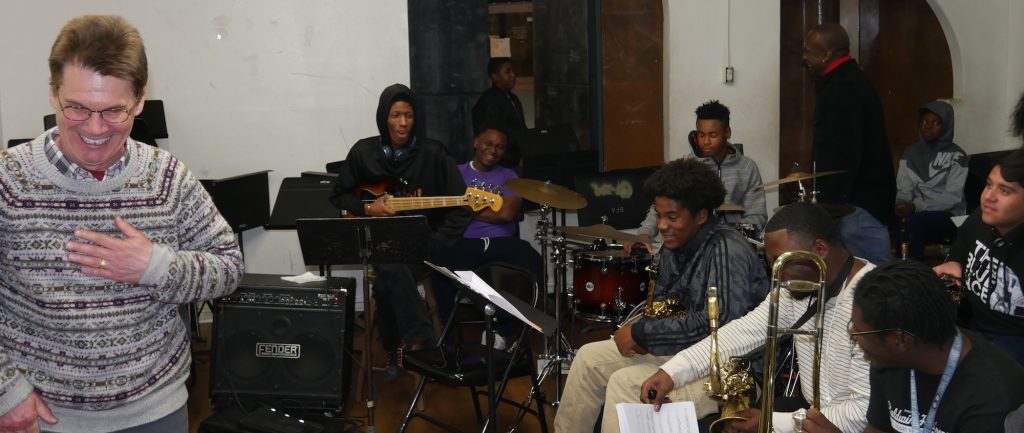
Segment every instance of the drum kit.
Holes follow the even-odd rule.
[[[780,179],[763,183],[754,188],[763,188],[791,183],[795,183],[798,189],[796,193],[795,202],[803,202],[807,201],[816,204],[825,210],[828,214],[834,218],[841,218],[854,212],[855,208],[851,205],[840,203],[818,203],[818,197],[819,191],[816,185],[817,178],[839,174],[846,173],[846,170],[826,171],[819,171],[809,172],[795,171]],[[810,179],[814,182],[808,192],[802,181]],[[778,212],[781,206],[774,209],[773,213]]]
[[[561,325],[563,309],[571,313],[572,330],[569,337],[559,329],[545,345],[541,360],[540,383],[552,375],[560,375],[573,357],[575,347],[570,340],[576,333],[576,318],[595,324],[617,325],[644,306],[649,284],[648,267],[658,259],[646,254],[646,248],[635,248],[644,255],[628,254],[625,245],[648,242],[647,238],[618,230],[603,223],[583,227],[565,226],[565,211],[579,210],[587,206],[587,199],[570,189],[553,183],[530,179],[516,179],[507,182],[506,187],[524,198],[540,205],[540,218],[537,223],[535,237],[539,243],[544,263],[544,275],[553,277],[555,319]],[[833,171],[812,173],[795,172],[784,178],[762,184],[761,188],[796,182],[799,186],[798,200],[816,200],[817,192],[814,188],[807,196],[801,181],[843,172]],[[763,254],[760,228],[752,224],[733,224]],[[834,205],[826,208],[834,217],[840,217],[852,212],[854,208],[844,205]],[[718,214],[743,213],[743,206],[726,203],[717,209]],[[555,397],[550,404],[557,406],[560,401],[560,380],[555,380]],[[562,225],[555,226],[555,210],[562,210]],[[542,309],[548,310],[548,296],[543,296]],[[571,270],[572,284],[567,280]],[[543,281],[541,288],[546,290],[547,284]],[[563,307],[563,300],[569,303]]]

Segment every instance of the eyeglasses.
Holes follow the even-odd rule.
[[[912,337],[916,338],[916,335],[909,331],[899,328],[889,328],[866,331],[853,331],[853,323],[851,318],[847,328],[847,332],[851,342],[856,342],[855,337],[873,334],[884,333],[899,331],[903,333]]]
[[[93,110],[84,107],[73,105],[66,105],[61,108],[61,112],[68,120],[75,121],[84,121],[89,119],[93,113],[99,113],[100,117],[106,122],[111,123],[124,123],[130,116],[131,108],[113,108],[102,110]]]

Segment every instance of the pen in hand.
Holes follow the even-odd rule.
[[[660,399],[657,398],[658,394],[656,390],[652,388],[648,390],[647,394],[647,398],[653,406],[654,412],[659,412],[663,403],[670,403],[673,401],[666,396]]]

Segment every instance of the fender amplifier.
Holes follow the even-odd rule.
[[[298,284],[281,280],[279,275],[246,274],[235,293],[215,301],[210,396],[214,406],[239,403],[245,406],[261,403],[283,408],[311,410],[341,409],[350,388],[351,365],[345,354],[351,352],[354,278],[333,277],[321,282]]]

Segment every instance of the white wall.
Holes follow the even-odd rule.
[[[181,0],[170,2],[147,0],[109,0],[84,2],[64,1],[0,2],[0,53],[4,54],[5,67],[0,68],[0,130],[5,144],[8,138],[34,137],[42,133],[42,115],[53,112],[47,102],[47,54],[60,27],[71,17],[87,14],[120,14],[138,27],[146,43],[151,75],[148,99],[164,99],[170,138],[160,143],[188,165],[197,177],[216,179],[270,168],[271,199],[275,197],[282,178],[296,176],[303,171],[323,171],[325,162],[343,159],[356,139],[377,134],[374,117],[379,92],[388,84],[409,81],[409,56],[406,0],[342,1],[327,0],[291,1],[284,0],[236,1]],[[266,232],[261,227],[244,233],[247,272],[296,273],[305,272],[294,231]]]
[[[996,0],[981,2],[965,2],[957,0],[928,0],[942,25],[948,41],[953,59],[954,89],[954,107],[956,115],[955,141],[969,153],[974,153],[1012,148],[1020,145],[1019,139],[1010,137],[1008,132],[1010,115],[1024,88],[1024,31],[1019,27],[1024,17],[1024,6],[1017,0]]]
[[[779,81],[780,9],[778,3],[755,0],[664,0],[665,28],[666,154],[671,160],[691,153],[686,134],[695,127],[694,109],[708,99],[718,99],[731,109],[732,141],[744,144],[744,152],[756,162],[765,181],[778,178],[779,122]],[[724,70],[730,60],[735,70],[735,82],[723,84]],[[769,191],[767,198],[769,211],[778,204],[777,192]],[[727,46],[731,46],[731,55],[727,51]]]
[[[409,80],[406,0],[349,1],[313,0],[301,2],[269,0],[247,2],[187,0],[172,2],[115,0],[0,3],[0,51],[5,55],[5,67],[0,69],[0,134],[3,140],[39,135],[42,116],[52,111],[46,102],[47,82],[46,56],[59,28],[68,18],[85,13],[117,13],[138,25],[146,41],[151,67],[150,98],[165,100],[170,138],[161,144],[189,165],[199,177],[216,178],[273,168],[270,179],[273,198],[282,179],[307,170],[322,170],[324,162],[342,159],[356,139],[376,134],[373,118],[377,95],[385,85]],[[733,109],[733,137],[758,164],[765,180],[777,178],[779,122],[779,4],[757,0],[665,0],[666,154],[673,159],[687,154],[686,133],[694,127],[693,108],[715,97]],[[964,2],[957,0],[929,0],[946,30],[953,51],[957,117],[957,140],[971,153],[1017,146],[1020,142],[1007,136],[1007,118],[1024,87],[1024,30],[1013,24],[1024,22],[1024,6],[1015,0]],[[294,232],[253,229],[244,236],[249,272],[288,273],[304,271]],[[723,70],[730,58],[737,74],[734,84],[722,84]],[[768,195],[770,210],[778,203],[775,194]],[[731,56],[726,53],[727,35],[731,41]]]

